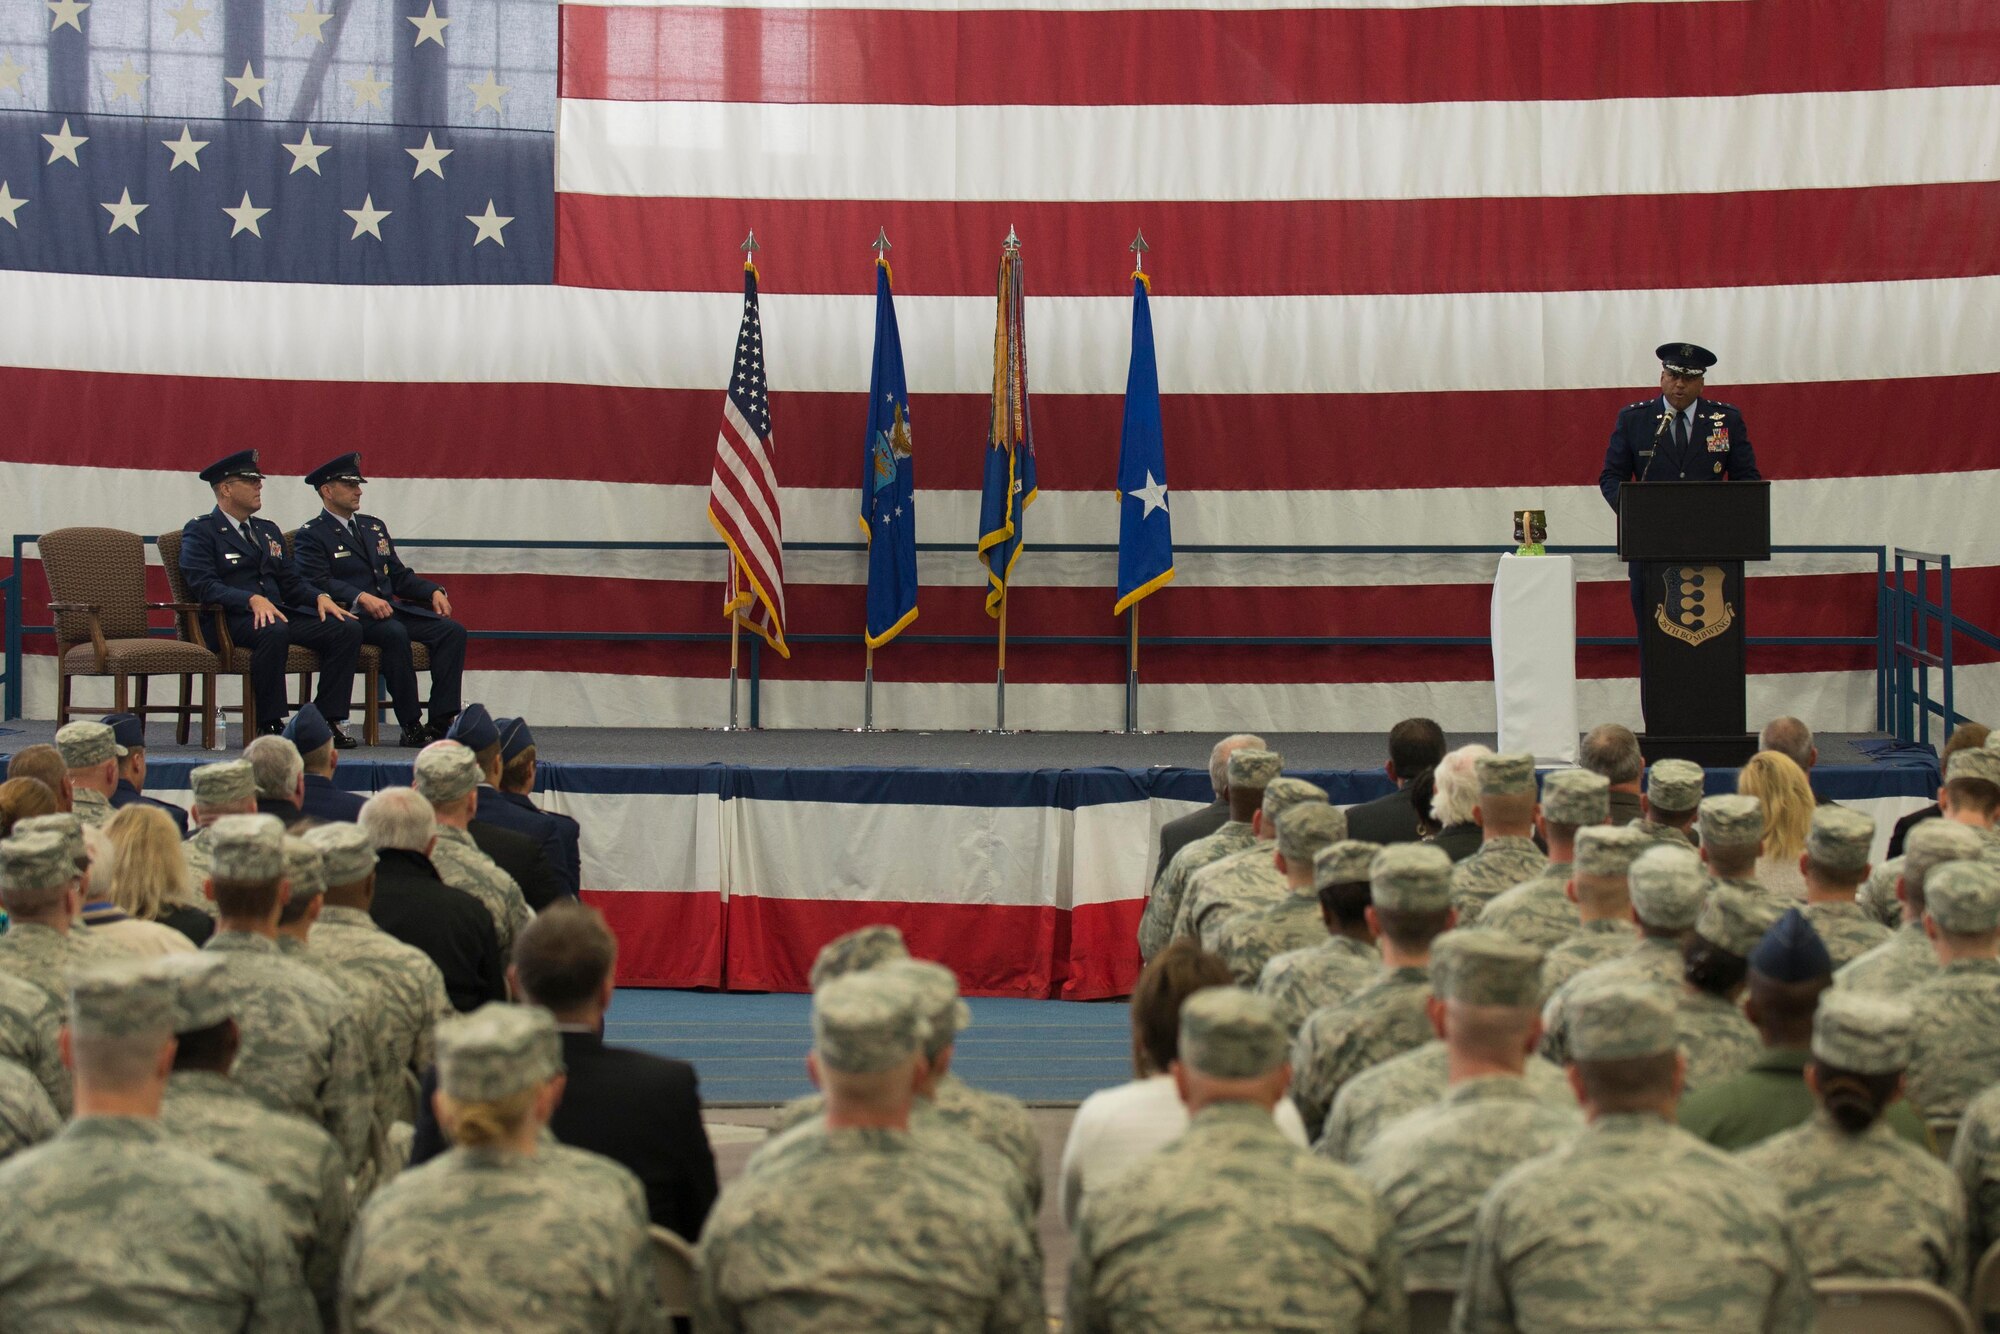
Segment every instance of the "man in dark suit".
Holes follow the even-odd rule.
[[[1384,796],[1347,809],[1348,838],[1386,845],[1418,841],[1421,836],[1415,807],[1406,788],[1426,770],[1434,769],[1446,753],[1446,738],[1439,724],[1427,718],[1408,718],[1397,723],[1388,734],[1389,757],[1384,769],[1397,789]]]
[[[377,518],[359,513],[363,483],[358,452],[327,461],[304,478],[317,492],[324,508],[297,531],[297,560],[307,581],[359,615],[364,641],[381,651],[382,671],[401,727],[400,746],[417,748],[442,737],[459,706],[467,638],[464,626],[451,618],[451,603],[442,586],[418,576],[400,560],[386,526]],[[431,690],[428,727],[423,723],[411,643],[423,643],[430,651]]]
[[[702,1121],[696,1072],[688,1063],[604,1044],[603,1019],[614,994],[616,941],[600,915],[587,905],[564,903],[535,919],[518,937],[507,977],[521,1003],[540,1005],[554,1013],[561,1036],[567,1080],[562,1100],[548,1126],[559,1142],[606,1156],[630,1169],[644,1185],[651,1220],[694,1242],[717,1195],[716,1168]],[[426,1077],[409,1165],[416,1166],[448,1148],[427,1095],[435,1086],[435,1071]]]
[[[1209,768],[1212,790],[1218,799],[1210,805],[1170,821],[1161,828],[1159,855],[1151,883],[1158,883],[1172,857],[1187,844],[1215,833],[1229,818],[1227,771],[1230,756],[1238,749],[1266,749],[1263,738],[1250,734],[1234,734],[1217,742],[1210,753]]]
[[[428,856],[436,841],[436,822],[429,802],[410,787],[393,787],[377,793],[364,804],[358,823],[367,831],[378,850],[375,891],[369,911],[376,923],[391,935],[425,952],[440,968],[454,1009],[467,1013],[486,1001],[506,999],[505,962],[500,950],[492,914],[475,898],[443,883]]]
[[[335,744],[344,750],[356,744],[341,728],[351,708],[352,683],[363,631],[357,619],[305,579],[285,552],[283,534],[275,523],[254,517],[260,508],[263,478],[253,449],[218,460],[198,475],[211,486],[217,507],[183,526],[179,564],[192,596],[199,602],[220,604],[233,643],[250,648],[252,681],[260,732],[281,733],[289,706],[285,685],[285,663],[292,643],[314,651],[320,658],[319,687],[314,701],[335,733]]]
[[[580,891],[580,825],[573,817],[539,808],[531,798],[538,772],[538,753],[534,737],[524,718],[504,718],[494,720],[500,739],[498,780],[490,772],[479,793],[480,819],[534,838],[552,865],[566,895],[576,897]]]
[[[103,716],[100,721],[113,730],[116,745],[124,748],[125,753],[117,762],[117,787],[108,799],[114,810],[135,804],[150,806],[163,810],[173,819],[183,839],[188,834],[188,812],[182,807],[147,796],[143,792],[147,767],[144,726],[137,714],[115,713]]]
[[[476,702],[466,705],[454,721],[447,737],[471,750],[483,776],[474,796],[473,817],[465,829],[476,845],[514,879],[528,905],[538,911],[564,895],[563,885],[556,869],[537,839],[519,830],[510,809],[491,784],[501,769],[499,757],[501,749],[498,728],[483,704]]]
[[[308,703],[294,714],[283,735],[299,750],[303,766],[303,787],[299,804],[304,815],[321,822],[352,823],[357,821],[365,799],[361,794],[334,787],[333,777],[338,761],[331,730],[313,705]]]

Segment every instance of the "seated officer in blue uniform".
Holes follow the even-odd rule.
[[[304,765],[303,790],[300,808],[303,817],[324,822],[357,823],[365,799],[361,794],[336,788],[331,780],[339,762],[333,744],[333,732],[315,706],[308,703],[294,714],[283,733],[300,752]]]
[[[495,787],[480,789],[480,818],[536,838],[563,883],[565,895],[577,897],[580,889],[580,825],[569,815],[543,810],[531,800],[537,769],[537,750],[534,736],[523,718],[502,718],[494,720],[500,741],[501,770]]]
[[[335,745],[345,750],[356,744],[341,728],[350,711],[353,678],[363,633],[357,619],[306,580],[285,552],[282,533],[275,523],[254,517],[261,506],[262,477],[255,450],[245,450],[220,460],[198,474],[215,492],[216,508],[184,525],[179,565],[196,601],[221,605],[233,643],[251,649],[251,674],[260,733],[281,734],[289,707],[285,684],[285,662],[292,643],[318,653],[321,667],[315,702],[334,730]]]
[[[451,602],[442,587],[420,577],[401,561],[383,521],[358,512],[364,481],[357,452],[327,461],[304,478],[315,489],[325,508],[298,530],[295,540],[299,565],[307,581],[362,617],[363,640],[381,651],[382,671],[401,729],[400,746],[418,748],[442,737],[458,710],[467,637],[464,626],[451,618]],[[431,689],[428,726],[422,720],[411,642],[426,644],[430,652]]]
[[[143,790],[147,769],[144,723],[136,714],[114,713],[101,717],[100,722],[113,730],[115,743],[126,751],[117,764],[117,787],[109,799],[113,810],[136,804],[154,807],[165,811],[174,821],[183,839],[188,834],[188,813],[183,807],[144,795]]]
[[[1738,407],[1703,397],[1706,372],[1719,360],[1712,351],[1690,343],[1669,343],[1655,349],[1662,363],[1660,395],[1628,405],[1620,411],[1612,432],[1600,476],[1600,490],[1615,512],[1618,508],[1620,491],[1626,481],[1761,480],[1744,419]],[[1631,563],[1631,596],[1643,659],[1646,592],[1644,567]]]

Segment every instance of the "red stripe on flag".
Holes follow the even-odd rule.
[[[1015,226],[1035,259],[1031,296],[1104,295],[1119,291],[1122,273],[1103,258],[1122,254],[1138,222],[1163,260],[1161,295],[1232,296],[1611,290],[1862,282],[1987,275],[2000,270],[2000,181],[1940,185],[1644,196],[1210,202],[983,202],[665,198],[560,194],[556,281],[571,286],[640,290],[728,290],[740,271],[729,259],[735,239],[753,226],[773,256],[772,291],[865,294],[873,289],[869,270],[853,261],[854,240],[883,225],[892,235],[922,238],[897,252],[898,294],[991,295],[994,240]]]
[[[1683,97],[2000,83],[2000,47],[1992,39],[1990,0],[1759,0],[1755,3],[1477,6],[1383,9],[1012,11],[563,6],[562,96],[589,99],[939,105],[1071,105],[1385,103]]]

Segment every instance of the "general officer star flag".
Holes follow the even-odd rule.
[[[1149,281],[1143,272],[1135,272],[1131,347],[1117,477],[1120,505],[1117,599],[1113,615],[1119,615],[1171,581],[1175,575],[1157,368],[1149,303]]]
[[[876,317],[860,515],[861,528],[868,541],[867,645],[872,649],[885,645],[918,616],[912,442],[905,370],[892,293],[892,276],[886,258],[877,258]]]
[[[1024,279],[1021,253],[1011,231],[1000,262],[995,333],[994,374],[977,553],[986,568],[989,587],[984,605],[989,616],[998,617],[1005,599],[1008,579],[1024,543],[1024,513],[1038,497],[1032,423],[1029,406],[1025,342]]]

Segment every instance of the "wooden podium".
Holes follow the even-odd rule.
[[[1744,562],[1770,559],[1769,482],[1758,481],[1625,482],[1619,494],[1618,554],[1629,562],[1642,590],[1638,603],[1642,701],[1646,730],[1638,740],[1649,760],[1680,757],[1708,767],[1739,766],[1756,751],[1756,738],[1746,727],[1746,607]]]

